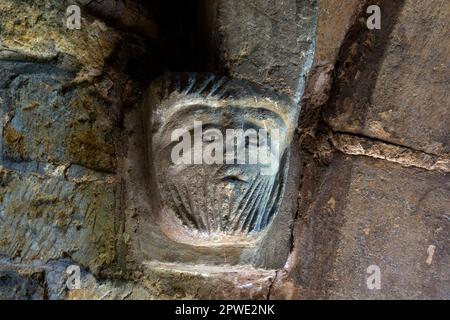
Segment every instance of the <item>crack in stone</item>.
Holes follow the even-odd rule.
[[[295,244],[295,236],[294,236],[296,224],[301,215],[300,214],[300,204],[301,196],[300,194],[302,189],[305,176],[304,173],[307,164],[306,161],[304,161],[301,175],[300,179],[299,192],[297,199],[297,207],[294,218],[292,223],[292,227],[290,229],[290,248],[289,250],[290,254],[293,252]]]
[[[276,281],[278,277],[278,274],[280,270],[275,270],[275,274],[273,280],[271,281],[269,286],[267,295],[266,300],[270,300],[270,298],[274,284]]]
[[[365,156],[380,159],[399,164],[405,167],[415,167],[431,171],[437,171],[445,173],[450,173],[450,156],[446,155],[440,156],[428,153],[409,147],[361,135],[357,135],[345,132],[337,132],[332,130],[331,142],[336,149],[348,155]]]

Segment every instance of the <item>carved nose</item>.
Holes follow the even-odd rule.
[[[226,165],[220,170],[219,176],[220,176],[222,181],[235,182],[249,182],[250,178],[248,174],[247,174],[242,166],[232,165]]]
[[[247,183],[248,181],[248,180],[245,176],[241,175],[229,175],[231,176],[226,176],[221,179],[222,181],[229,182],[242,182]]]
[[[244,125],[243,117],[242,113],[233,111],[231,110],[227,110],[223,115],[222,121],[225,128],[226,129],[243,129]]]

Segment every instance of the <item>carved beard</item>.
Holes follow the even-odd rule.
[[[276,176],[261,175],[258,170],[243,182],[235,177],[223,175],[224,167],[219,167],[214,170],[209,165],[206,171],[202,166],[192,166],[174,173],[170,169],[168,174],[160,176],[160,184],[166,200],[184,225],[192,229],[209,234],[219,234],[232,235],[247,234],[260,231],[268,225],[275,210],[274,207],[279,199],[279,182]]]

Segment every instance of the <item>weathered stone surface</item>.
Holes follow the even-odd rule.
[[[293,253],[273,289],[273,297],[293,298],[370,299],[417,299],[448,298],[450,257],[448,252],[450,228],[448,210],[450,203],[450,175],[410,168],[403,168],[399,165],[363,157],[346,156],[341,154],[335,157],[332,163],[323,173],[319,182],[308,179],[304,182],[302,206],[305,210],[295,232],[296,241]],[[381,290],[369,290],[366,285],[367,267],[377,265],[381,270]],[[318,174],[312,166],[307,172]],[[428,250],[434,247],[433,254]]]
[[[72,290],[67,292],[66,298],[75,300],[82,299],[129,300],[138,299],[231,299],[235,300],[244,299],[252,299],[265,300],[269,292],[271,283],[275,277],[275,271],[255,269],[249,266],[236,267],[228,266],[219,267],[200,265],[194,266],[175,264],[145,263],[145,270],[132,274],[132,278],[140,278],[139,282],[132,279],[124,280],[97,280],[87,273],[82,276],[82,288],[78,290]]]
[[[390,144],[375,140],[367,139],[348,134],[333,134],[330,140],[333,146],[344,153],[351,155],[362,155],[385,160],[396,163],[398,163],[405,167],[415,167],[433,171],[439,171],[445,173],[450,173],[450,158],[442,156],[437,156],[395,145]]]
[[[66,13],[67,6],[64,2],[51,0],[47,1],[17,1],[5,0],[0,3],[0,58],[10,60],[45,61],[49,62],[56,61],[64,65],[80,67],[75,80],[79,82],[90,79],[101,74],[105,65],[105,60],[112,52],[119,39],[117,32],[107,27],[103,22],[93,19],[87,19],[86,15],[82,15],[82,30],[70,30],[65,27]]]
[[[223,41],[220,45],[222,50],[222,60],[227,67],[230,76],[251,81],[272,87],[279,91],[300,99],[303,93],[306,76],[312,63],[315,44],[315,35],[317,16],[317,1],[311,0],[262,1],[258,0],[246,1],[236,1],[218,1],[219,11],[218,15],[219,27]]]
[[[90,0],[78,0],[77,2],[83,6],[83,8],[103,18],[104,19],[114,23],[114,27],[128,31],[132,31],[149,38],[158,38],[158,27],[154,20],[155,17],[145,4],[137,1],[129,1],[125,2],[113,0],[92,1]]]
[[[42,271],[36,270],[30,270],[19,272],[16,270],[2,270],[0,265],[0,300],[41,300],[46,298],[44,279]]]
[[[412,0],[394,2],[385,1],[382,7],[382,30],[371,32],[361,32],[358,37],[347,40],[345,55],[342,59],[342,66],[338,72],[338,81],[335,93],[325,114],[326,121],[337,131],[360,134],[437,155],[448,155],[450,151],[450,110],[448,106],[449,96],[449,73],[448,54],[450,46],[448,41],[443,41],[448,33],[447,23],[450,17],[450,3],[441,1],[419,2]]]
[[[70,256],[84,266],[88,266],[95,271],[114,260],[115,249],[115,196],[112,186],[102,181],[78,183],[66,180],[62,177],[45,177],[34,174],[19,174],[12,171],[3,169],[0,178],[1,191],[0,212],[0,252],[15,260],[24,262],[35,260],[46,261]]]
[[[236,267],[230,266],[208,266],[200,265],[196,266],[169,264],[150,263],[146,264],[147,268],[144,272],[144,285],[148,290],[152,290],[156,297],[163,298],[174,297],[180,299],[266,299],[271,284],[275,276],[275,271],[271,270],[255,269],[250,266],[240,266]]]
[[[369,32],[365,26],[364,9],[346,37],[337,64],[330,100],[322,99],[328,90],[327,79],[330,67],[319,65],[306,95],[306,111],[300,122],[308,126],[301,129],[301,144],[314,160],[307,158],[304,167],[299,210],[293,236],[294,240],[290,256],[284,268],[278,274],[269,297],[295,299],[418,299],[448,298],[449,279],[448,230],[449,186],[447,142],[438,143],[448,139],[446,103],[436,103],[436,99],[444,101],[448,85],[444,82],[422,81],[419,75],[430,73],[448,50],[442,43],[435,45],[431,42],[442,38],[441,28],[434,29],[429,48],[425,48],[419,39],[432,24],[441,25],[444,10],[441,6],[440,16],[434,21],[438,9],[443,3],[434,1],[427,10],[413,14],[411,9],[423,5],[412,1],[386,2],[382,4],[382,31]],[[375,264],[381,268],[381,290],[369,290],[366,283],[368,277],[367,268]],[[378,128],[391,127],[393,134],[385,134],[380,130],[370,131],[368,122],[380,119]],[[314,119],[317,108],[322,108],[326,125]],[[391,110],[377,119],[377,112],[389,104]],[[434,111],[446,119],[430,118]],[[417,36],[405,30],[411,25]],[[421,92],[421,97],[414,100],[412,95]],[[419,63],[412,71],[414,61]],[[334,154],[333,149],[342,151]]]
[[[116,167],[115,148],[113,138],[115,133],[111,121],[108,117],[106,102],[95,96],[92,90],[80,88],[67,89],[71,76],[70,72],[61,69],[43,66],[39,64],[15,62],[1,62],[0,67],[6,80],[2,82],[2,108],[5,114],[6,122],[3,137],[3,159],[13,162],[32,161],[39,163],[49,162],[58,164],[71,163],[80,165],[100,171],[114,172]]]
[[[38,300],[47,299],[49,293],[53,290],[47,286],[46,277],[45,269],[40,266],[29,264],[12,264],[9,259],[1,255],[0,256],[0,300]]]
[[[269,270],[255,269],[250,266],[241,266],[241,267],[174,264],[168,264],[149,262],[144,264],[145,269],[119,274],[107,273],[100,279],[85,269],[80,268],[80,287],[69,289],[65,286],[68,279],[67,268],[75,263],[68,259],[59,259],[47,263],[35,262],[27,265],[14,263],[4,260],[0,261],[0,297],[7,299],[28,299],[111,300],[158,299],[266,299],[269,293],[271,284],[275,277],[275,270]]]
[[[339,50],[342,43],[348,30],[352,24],[361,6],[364,1],[360,0],[348,0],[344,1],[326,0],[319,0],[319,14],[317,32],[317,39],[316,46],[315,61],[326,61],[334,63],[336,61]]]
[[[132,65],[129,61],[142,54],[144,46],[140,38],[129,35],[130,42],[121,44],[119,40],[123,35],[83,11],[81,30],[68,30],[65,24],[67,4],[59,1],[1,1],[0,6],[0,99],[2,122],[0,171],[1,175],[0,198],[0,253],[25,264],[38,260],[46,262],[68,256],[76,263],[87,267],[95,274],[115,261],[120,222],[118,223],[120,196],[117,190],[117,179],[110,175],[117,172],[119,129],[123,104],[133,104],[137,99],[134,95],[137,85],[130,77],[139,77],[148,70],[139,62]]]
[[[148,147],[140,116],[135,106],[149,82],[165,68],[175,71],[212,71],[268,86],[294,96],[302,77],[300,66],[311,57],[312,33],[304,28],[314,18],[313,11],[298,9],[312,1],[199,1],[199,8],[185,2],[178,9],[158,1],[97,1],[82,9],[82,30],[69,30],[64,26],[66,1],[0,0],[0,99],[2,127],[0,138],[0,254],[6,258],[0,261],[0,299],[257,299],[276,298],[449,299],[449,212],[450,204],[448,94],[448,34],[449,4],[444,1],[370,1],[382,4],[382,30],[370,32],[366,29],[364,1],[319,0],[318,35],[315,70],[303,105],[305,109],[293,147],[300,140],[302,151],[290,160],[298,170],[291,173],[284,215],[276,216],[257,253],[244,246],[215,248],[182,245],[164,238],[155,222],[159,196],[152,176],[145,171],[150,162],[142,148]],[[82,266],[81,289],[66,289],[66,268],[73,264]],[[381,267],[381,290],[367,290],[366,282],[368,265]],[[174,24],[173,28],[158,30],[152,6],[165,8],[158,24]],[[148,42],[157,41],[163,57],[151,54]],[[184,21],[165,20],[176,10]],[[191,8],[199,22],[184,12],[184,8]],[[121,121],[131,114],[133,122]],[[219,60],[210,54],[218,49]],[[166,39],[181,39],[172,45]],[[321,111],[325,124],[318,118]]]

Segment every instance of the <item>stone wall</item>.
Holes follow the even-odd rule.
[[[64,24],[67,4],[62,1],[0,0],[0,98],[2,129],[0,133],[0,299],[120,299],[191,298],[272,299],[449,299],[450,177],[450,131],[448,43],[447,39],[450,4],[445,1],[320,0],[314,68],[310,71],[294,145],[299,155],[293,158],[296,188],[287,195],[293,215],[278,226],[289,230],[279,243],[260,253],[256,266],[206,265],[215,258],[205,257],[198,266],[169,261],[180,259],[194,260],[208,252],[196,249],[179,254],[177,247],[157,248],[167,241],[153,227],[141,238],[142,224],[152,224],[147,213],[157,210],[157,202],[147,202],[147,195],[158,196],[140,148],[146,143],[144,127],[138,111],[145,89],[164,69],[176,66],[179,47],[166,41],[176,39],[171,28],[158,20],[158,14],[167,14],[167,7],[159,3],[153,7],[139,1],[105,1],[88,5],[82,0],[82,29],[69,31]],[[279,12],[272,5],[231,9],[217,0],[212,6],[201,0],[198,9],[209,14],[201,23],[187,24],[194,37],[193,43],[207,43],[208,62],[195,61],[183,71],[219,71],[268,85],[292,95],[295,52],[302,49],[281,46],[263,37],[270,34],[281,42],[294,33],[289,1],[281,1]],[[382,9],[382,29],[370,31],[365,27],[366,6],[377,3]],[[74,263],[82,269],[82,290],[65,289],[66,267]],[[381,290],[369,290],[366,285],[367,268],[374,264],[381,268]],[[250,261],[249,254],[232,248],[222,254],[230,265]],[[245,23],[252,14],[264,20],[264,33]],[[258,65],[258,60],[273,55],[272,65]],[[196,56],[185,40],[186,59]],[[289,51],[289,59],[281,59],[281,51]],[[208,37],[210,29],[220,31]],[[165,49],[175,53],[165,57]],[[212,53],[220,45],[217,57]],[[284,258],[269,260],[278,254]]]

